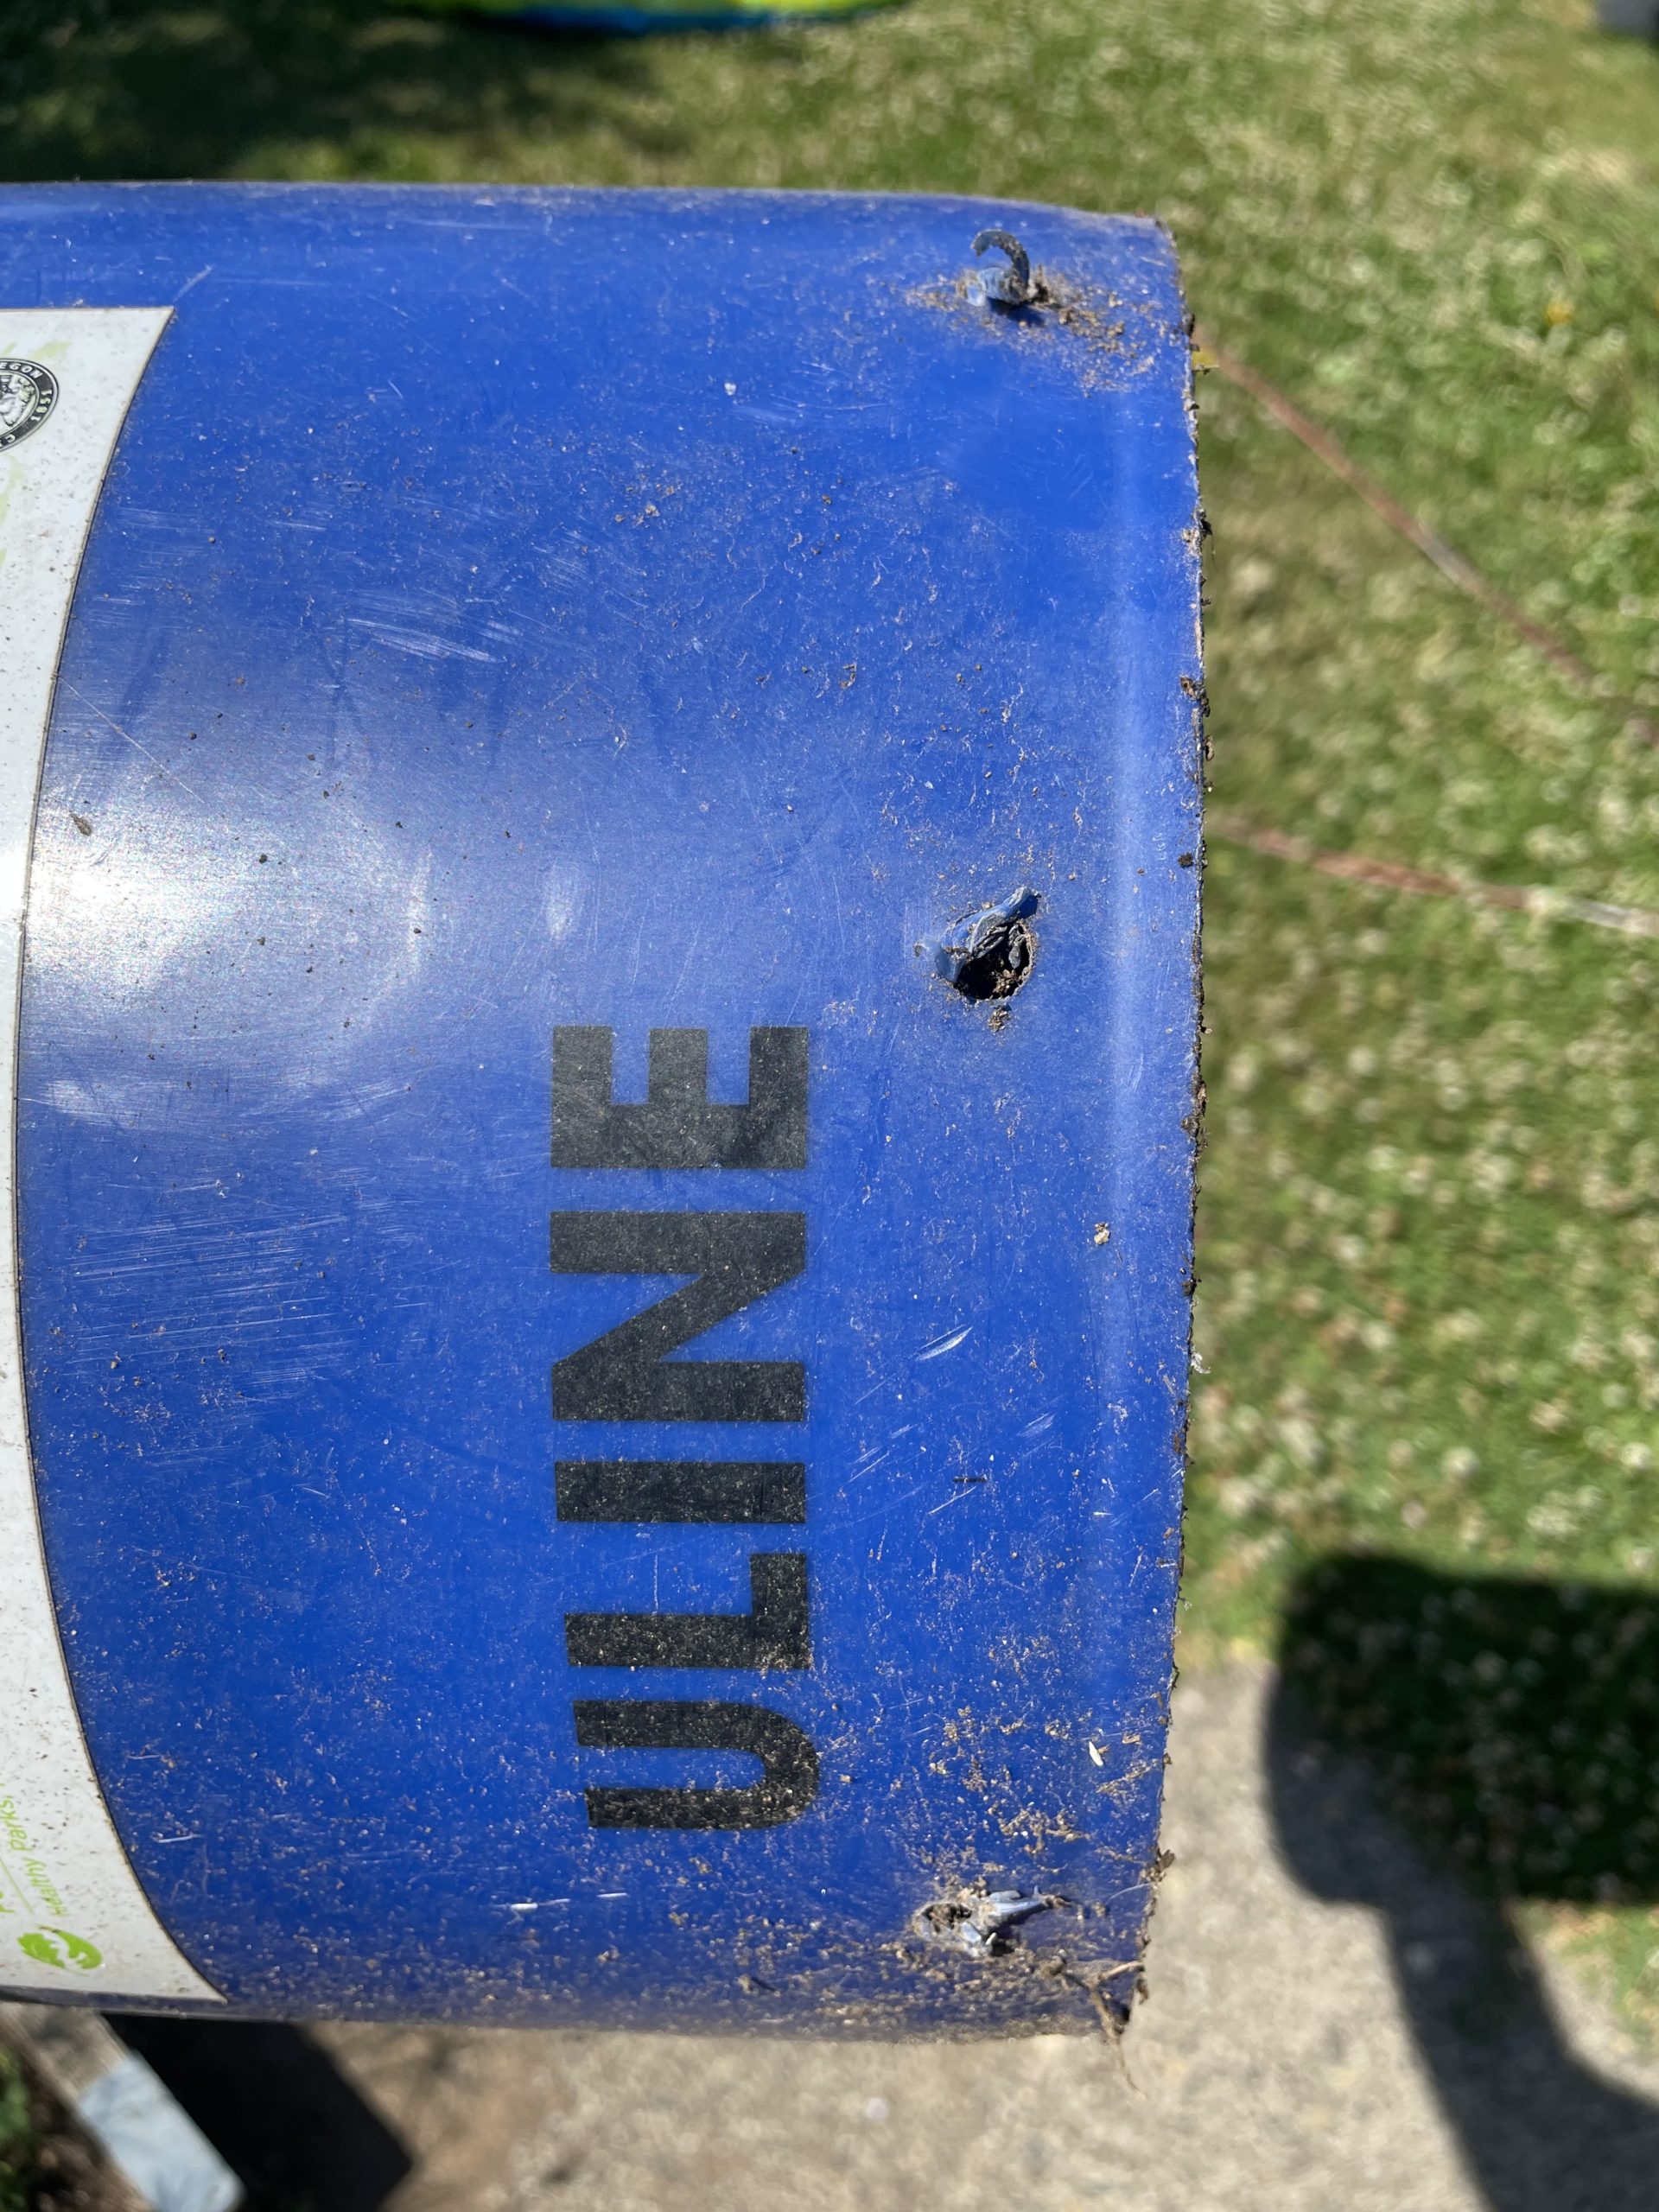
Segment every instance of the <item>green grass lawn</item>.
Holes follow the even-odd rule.
[[[13,1],[0,30],[0,164],[10,176],[369,177],[948,189],[1160,213],[1177,236],[1200,321],[1336,429],[1360,460],[1606,676],[1607,698],[1581,696],[1411,553],[1241,395],[1211,375],[1203,387],[1204,478],[1214,528],[1211,682],[1217,802],[1257,823],[1425,867],[1659,907],[1659,760],[1626,731],[1619,697],[1659,710],[1659,52],[1595,34],[1585,0],[924,0],[850,28],[633,43],[537,41],[330,0]],[[1659,1599],[1659,946],[1589,929],[1352,887],[1224,845],[1211,849],[1207,933],[1211,1123],[1201,1212],[1201,1355],[1188,1543],[1187,1649],[1273,1643],[1287,1597],[1321,1558],[1387,1552],[1455,1580],[1496,1570]],[[1612,1970],[1634,2010],[1659,2011],[1659,1929],[1651,1892],[1604,1868],[1554,1899],[1555,1923]],[[1598,1748],[1592,1767],[1626,1761],[1620,1802],[1659,1796],[1637,1726]],[[1494,1740],[1525,1719],[1521,1679],[1492,1700]]]
[[[28,2088],[15,2053],[0,2046],[0,2212],[30,2212],[35,2199],[36,2158],[39,2145]]]

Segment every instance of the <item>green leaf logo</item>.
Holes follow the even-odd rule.
[[[29,1957],[41,1964],[61,1969],[72,1967],[82,1972],[92,1971],[103,1963],[103,1955],[91,1942],[60,1927],[29,1931],[17,1938],[19,1948]]]

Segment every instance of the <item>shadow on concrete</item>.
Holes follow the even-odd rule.
[[[490,174],[529,143],[547,154],[555,174],[559,141],[596,123],[635,150],[671,154],[679,143],[669,126],[645,118],[638,98],[658,66],[649,41],[528,33],[474,19],[430,16],[367,0],[202,0],[187,8],[146,0],[6,0],[0,7],[0,180],[211,178],[267,172],[403,179],[435,159],[444,175]]]
[[[111,2024],[124,2043],[145,2059],[243,2180],[250,2212],[376,2212],[411,2170],[412,2161],[402,2144],[339,2072],[325,2052],[302,2031],[284,2025],[115,2015]]]
[[[1659,2108],[1598,2078],[1566,2048],[1515,1923],[1523,1900],[1659,1903],[1659,1605],[1648,1597],[1518,1580],[1449,1578],[1396,1560],[1361,1556],[1325,1562],[1303,1577],[1287,1615],[1268,1746],[1277,1840],[1294,1873],[1318,1897],[1371,1907],[1383,1917],[1404,2005],[1441,2105],[1492,2212],[1649,2212],[1659,2201]]]

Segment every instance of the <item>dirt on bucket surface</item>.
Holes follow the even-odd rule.
[[[1175,1855],[1161,1890],[1146,1969],[1149,1993],[1119,2044],[1088,2036],[910,2046],[570,2033],[334,2026],[313,2031],[317,2044],[407,2152],[410,2171],[382,2200],[390,2212],[1078,2212],[1109,2201],[1150,2212],[1651,2212],[1659,2156],[1659,2070],[1599,2002],[1548,1959],[1526,1958],[1450,1870],[1425,1858],[1391,1822],[1367,1776],[1285,1734],[1271,1669],[1242,1663],[1183,1683],[1176,1696],[1166,1839]]]

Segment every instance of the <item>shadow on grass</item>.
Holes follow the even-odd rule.
[[[1599,2079],[1566,2048],[1514,1921],[1523,1900],[1659,1903],[1659,1605],[1645,1597],[1516,1580],[1448,1578],[1395,1560],[1357,1557],[1325,1563],[1304,1577],[1287,1616],[1269,1748],[1278,1841],[1296,1876],[1319,1897],[1372,1907],[1383,1917],[1404,2005],[1442,2107],[1492,2212],[1648,2212],[1659,2199],[1659,2108]]]
[[[0,7],[0,175],[8,181],[209,178],[237,174],[264,149],[321,149],[327,174],[392,176],[408,174],[410,143],[454,141],[462,149],[458,174],[486,172],[493,142],[547,148],[601,119],[632,146],[664,153],[674,147],[637,109],[656,64],[644,41],[525,32],[509,26],[404,13],[364,0],[6,0]]]

